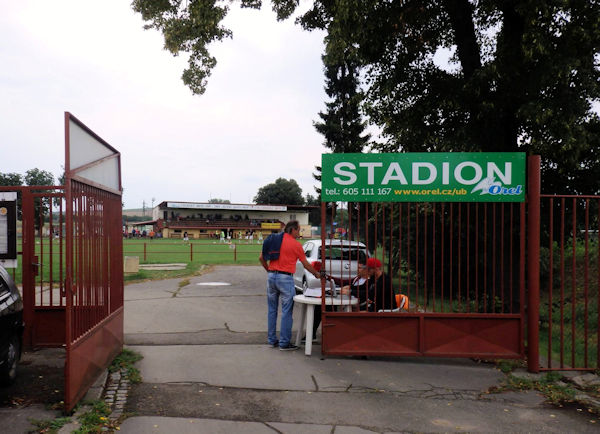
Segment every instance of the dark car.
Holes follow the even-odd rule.
[[[21,356],[22,340],[24,327],[23,318],[23,301],[13,280],[7,271],[0,265],[0,385],[7,385],[11,383],[15,380],[17,371],[17,365]]]

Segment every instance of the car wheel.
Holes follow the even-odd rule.
[[[17,366],[19,358],[20,350],[20,345],[17,336],[13,336],[10,338],[9,345],[7,355],[4,366],[0,370],[0,384],[5,385],[11,384],[15,381],[17,373]]]

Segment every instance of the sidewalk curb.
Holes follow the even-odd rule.
[[[110,374],[106,383],[104,398],[105,403],[110,407],[111,411],[109,418],[113,420],[117,420],[122,416],[127,400],[128,393],[130,388],[130,384],[127,375],[127,370],[123,368]]]
[[[108,374],[108,370],[104,370],[91,387],[81,401],[82,402],[96,401],[101,399],[107,380]],[[81,426],[78,421],[78,417],[91,409],[91,406],[82,404],[72,416],[72,422],[66,424],[59,429],[58,434],[68,434],[80,428]]]

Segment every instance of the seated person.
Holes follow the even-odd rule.
[[[357,307],[353,307],[354,310],[367,310],[367,296],[369,273],[364,261],[358,264],[358,271],[356,276],[351,280],[350,284],[342,287],[340,292],[342,296],[350,295],[359,299],[359,303]]]
[[[358,263],[358,271],[356,276],[351,281],[350,285],[343,286],[340,291],[341,297],[348,297],[350,295],[359,299],[359,306],[353,306],[353,310],[367,310],[368,272],[365,261]],[[316,338],[316,334],[321,321],[321,309],[317,305],[314,310],[313,337]],[[317,271],[320,271],[322,265],[320,262],[316,262],[314,266]],[[326,311],[333,311],[333,306],[326,306]]]
[[[394,308],[394,296],[393,291],[390,286],[390,278],[382,270],[382,266],[381,261],[375,258],[369,258],[366,264],[368,272],[369,278],[368,290],[367,294],[368,298],[367,303],[369,312],[377,312],[382,309],[386,310],[390,310]]]

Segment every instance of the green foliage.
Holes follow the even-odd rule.
[[[94,401],[91,406],[90,410],[80,415],[78,419],[81,425],[77,430],[72,433],[79,434],[98,433],[103,431],[103,428],[110,429],[115,427],[114,423],[107,417],[110,415],[111,411],[108,405],[103,401]]]
[[[335,153],[360,153],[369,143],[370,135],[364,133],[366,123],[363,119],[361,108],[363,97],[360,87],[360,67],[355,48],[348,43],[346,35],[349,18],[347,9],[333,6],[328,17],[329,21],[329,35],[325,38],[326,46],[326,52],[322,57],[325,68],[325,89],[330,101],[326,103],[327,110],[319,113],[320,121],[314,123],[315,128],[325,139],[324,146]],[[316,166],[317,172],[312,175],[317,181],[321,181],[321,168]]]
[[[47,171],[35,168],[27,171],[24,178],[26,185],[31,186],[39,186],[54,185],[54,175]]]
[[[584,239],[576,238],[574,245],[572,239],[565,240],[562,257],[559,243],[554,241],[551,254],[549,247],[541,247],[540,258],[541,291],[540,300],[540,353],[553,359],[553,367],[561,362],[561,348],[562,350],[562,362],[571,366],[594,366],[596,361],[598,328],[598,298],[597,283],[599,278],[598,261],[598,240],[588,240],[587,254]],[[583,270],[587,264],[587,275]],[[549,265],[552,254],[552,266]],[[564,263],[564,268],[561,273],[561,267]],[[552,281],[549,279],[552,271]]]
[[[27,171],[24,177],[25,185],[32,186],[49,186],[54,185],[54,178],[53,174],[47,171],[35,168]],[[39,231],[41,220],[46,218],[51,203],[51,199],[34,198],[34,208],[35,226]]]
[[[58,432],[64,425],[71,422],[71,417],[62,417],[54,419],[34,420],[30,420],[31,424],[37,427],[36,431],[29,431],[32,432],[37,432],[50,434],[54,434]]]
[[[231,37],[231,31],[220,24],[230,8],[221,2],[198,0],[190,0],[184,4],[179,0],[133,0],[132,5],[133,10],[141,14],[143,20],[147,22],[145,29],[153,28],[162,32],[164,37],[164,48],[175,56],[182,52],[190,54],[187,67],[182,74],[182,80],[191,89],[194,94],[202,94],[206,91],[207,80],[218,61],[208,52],[208,46],[212,43]],[[240,5],[246,7],[260,8],[262,2],[254,0],[241,0]]]
[[[320,207],[321,203],[319,197],[314,197],[310,194],[307,194],[305,200],[305,205],[310,206],[315,206],[318,208],[311,209],[309,212],[309,222],[311,226],[320,226],[321,222],[321,211]]]
[[[384,141],[375,147],[380,151],[390,152],[461,151],[520,151],[541,155],[545,189],[554,193],[595,193],[600,191],[600,120],[591,103],[600,99],[600,2],[579,0],[449,1],[313,0],[312,7],[297,19],[305,30],[322,29],[327,31],[327,65],[343,65],[350,59],[353,70],[359,71],[365,93],[364,109],[369,121],[382,129]],[[151,27],[160,30],[165,38],[165,48],[174,53],[190,52],[188,67],[183,74],[184,81],[194,93],[204,93],[208,77],[217,60],[208,53],[210,43],[232,36],[231,32],[220,25],[228,10],[225,2],[162,0],[134,0],[133,7]],[[299,2],[295,0],[273,0],[271,4],[279,19],[286,19],[296,12]],[[261,8],[260,0],[241,0],[238,4],[244,7]],[[450,61],[436,61],[447,56]]]
[[[324,146],[336,153],[352,152],[357,153],[362,152],[371,137],[367,134],[363,135],[366,124],[362,117],[360,107],[363,97],[360,88],[360,65],[355,48],[350,44],[347,26],[352,22],[348,9],[334,6],[328,12],[329,32],[325,39],[326,46],[325,53],[322,57],[325,68],[325,90],[331,101],[326,103],[327,111],[318,113],[322,121],[314,124],[317,131],[325,137]]]
[[[429,2],[425,5],[412,2],[365,2],[360,13],[362,21],[354,35],[354,41],[363,60],[369,82],[367,112],[375,123],[383,127],[388,140],[378,148],[385,151],[523,151],[542,154],[545,188],[555,193],[583,191],[590,194],[599,190],[600,182],[594,175],[600,167],[597,151],[598,116],[591,111],[591,101],[600,95],[596,55],[600,48],[600,5],[596,2],[566,1],[523,1],[509,2]],[[440,49],[453,53],[448,66],[437,64],[433,59]]]
[[[555,372],[550,372],[538,381],[519,378],[509,374],[504,382],[501,386],[493,388],[491,391],[496,392],[502,392],[508,390],[536,390],[543,394],[548,402],[554,404],[561,404],[567,402],[572,402],[577,394],[576,390],[568,386],[556,383],[562,376]]]
[[[54,177],[52,173],[35,168],[28,170],[24,176],[17,173],[0,173],[0,186],[19,186],[23,185],[34,186],[39,186],[54,185]],[[45,219],[49,209],[50,200],[43,200],[40,198],[35,198],[34,201],[35,225],[36,229],[39,229],[40,221],[40,217]],[[17,202],[18,214],[20,219],[22,212],[22,200],[19,192]]]
[[[21,175],[17,173],[0,173],[0,186],[19,186],[23,185],[23,179]]]
[[[496,360],[496,364],[501,371],[506,374],[507,374],[513,371],[517,368],[522,367],[523,363],[523,361],[522,360],[514,359],[499,359],[501,360]]]
[[[122,219],[123,223],[123,224],[128,223],[133,223],[138,222],[147,221],[149,220],[149,216],[143,216],[145,215],[139,216],[129,216],[123,215]]]
[[[262,187],[258,191],[253,200],[258,204],[273,204],[296,205],[304,205],[304,199],[302,196],[302,191],[297,182],[293,179],[278,178],[275,182]]]
[[[125,369],[127,378],[131,384],[139,384],[142,380],[140,373],[138,369],[134,367],[135,363],[143,358],[140,354],[128,349],[123,349],[123,351],[116,357],[108,368],[109,372],[114,372]]]
[[[228,200],[216,198],[212,198],[208,200],[208,203],[218,203],[228,204],[232,203]]]

